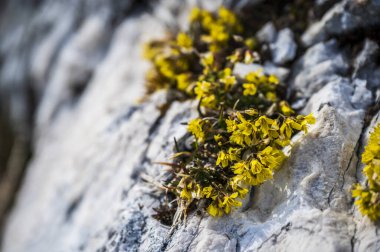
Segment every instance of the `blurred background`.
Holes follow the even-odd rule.
[[[65,56],[70,65],[66,64],[70,75],[58,77],[51,82],[65,82],[69,88],[64,90],[62,86],[55,90],[47,91],[54,97],[60,97],[47,102],[48,111],[42,112],[40,120],[41,124],[48,122],[55,114],[61,105],[70,107],[74,104],[91,76],[92,70],[103,56],[109,45],[113,27],[117,26],[131,11],[148,10],[153,1],[136,0],[116,1],[91,0],[85,1],[67,0],[63,1],[57,0],[1,0],[0,5],[0,224],[2,228],[6,212],[10,209],[25,171],[25,167],[33,152],[33,142],[34,124],[36,117],[36,111],[57,64],[60,64],[61,50],[88,18],[92,21],[86,23],[91,33],[91,28],[96,29],[97,23],[101,22],[102,26],[111,29],[106,31],[93,48],[76,48],[86,57],[79,57],[73,54]]]

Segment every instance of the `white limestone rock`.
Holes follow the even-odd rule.
[[[305,114],[313,112],[317,119],[316,125],[311,126],[307,135],[300,133],[294,137],[290,156],[275,174],[273,179],[254,189],[252,195],[246,199],[245,207],[238,209],[228,216],[213,218],[204,213],[190,213],[187,221],[170,233],[170,229],[151,217],[160,202],[160,191],[146,179],[158,180],[166,175],[163,167],[155,162],[167,161],[173,153],[174,138],[181,139],[186,133],[186,126],[181,124],[197,116],[196,102],[174,102],[166,111],[161,109],[167,97],[164,91],[156,93],[143,103],[135,102],[143,95],[144,75],[148,67],[137,47],[150,38],[163,36],[167,22],[185,23],[184,14],[196,1],[161,0],[151,13],[137,12],[127,18],[110,21],[114,9],[97,1],[91,3],[102,8],[83,19],[75,33],[66,18],[56,20],[54,27],[62,27],[56,33],[51,31],[41,38],[42,42],[32,50],[41,62],[33,68],[33,76],[46,90],[37,114],[34,156],[29,165],[22,188],[5,226],[2,250],[6,252],[97,251],[341,251],[376,251],[380,249],[379,226],[362,217],[352,205],[351,186],[358,181],[363,182],[358,161],[367,133],[365,117],[368,108],[376,102],[377,85],[372,85],[377,77],[364,74],[364,66],[378,67],[378,62],[365,55],[376,55],[376,45],[367,41],[359,56],[350,55],[334,40],[320,42],[309,48],[289,69],[265,62],[263,66],[266,72],[276,74],[284,81],[290,76],[290,86],[302,101],[299,110]],[[277,64],[294,60],[287,52],[297,50],[279,42],[276,49],[286,51]],[[241,76],[261,66],[237,64],[233,72]],[[180,12],[170,16],[168,20],[161,20],[162,12],[166,7]],[[83,81],[83,89],[79,95],[72,91],[73,85]],[[207,8],[217,8],[217,1],[206,1]],[[2,72],[2,80],[13,77]],[[6,62],[6,69],[12,69],[12,62]],[[234,5],[239,7],[245,0]],[[117,0],[113,8],[118,9]]]
[[[271,45],[270,43],[270,48],[272,55],[273,62],[277,64],[282,65],[293,60],[295,58],[297,50],[297,45],[294,38],[294,35],[291,29],[287,28],[280,31],[279,32],[277,37],[275,41]]]
[[[345,50],[340,49],[336,40],[331,40],[326,42],[322,42],[309,48],[304,54],[294,65],[292,75],[290,82],[293,88],[298,92],[298,96],[303,97],[310,97],[311,95],[319,90],[328,83],[341,77],[346,75],[349,69],[349,65],[347,61],[347,56],[344,51]]]
[[[302,36],[302,41],[306,47],[327,39],[333,36],[345,36],[357,32],[365,33],[366,31],[377,30],[380,25],[380,19],[378,14],[380,10],[380,4],[378,0],[353,1],[349,0],[343,0],[334,6],[325,14],[321,20],[310,26]]]
[[[275,27],[273,23],[271,22],[267,22],[256,34],[256,36],[259,42],[264,43],[274,43],[277,37],[277,32]]]

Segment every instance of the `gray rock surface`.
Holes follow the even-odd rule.
[[[366,39],[363,48],[355,60],[354,64],[354,68],[353,77],[363,79],[368,82],[367,86],[375,91],[380,85],[380,70],[375,62],[377,62],[380,56],[380,51],[378,43],[368,39]]]
[[[273,43],[277,37],[277,32],[275,27],[273,23],[272,22],[268,22],[257,32],[256,36],[259,42],[264,43]]]
[[[309,48],[293,66],[292,77],[290,81],[291,84],[300,97],[309,97],[324,86],[331,81],[346,75],[348,74],[349,66],[347,59],[347,53],[341,48],[339,46],[337,40],[331,40],[319,43]]]
[[[154,162],[165,161],[172,155],[174,138],[179,139],[185,135],[186,127],[180,124],[196,116],[196,102],[173,102],[165,112],[160,108],[166,100],[166,92],[158,92],[142,103],[135,102],[144,94],[144,74],[149,66],[140,56],[140,45],[149,39],[162,36],[167,25],[185,26],[187,11],[196,1],[161,0],[153,4],[151,10],[139,1],[126,1],[124,5],[116,1],[83,1],[79,5],[61,1],[43,1],[37,12],[32,9],[24,17],[32,26],[13,26],[28,29],[48,30],[30,41],[31,54],[22,58],[9,49],[15,45],[12,41],[24,41],[14,28],[7,38],[1,38],[2,59],[8,59],[1,65],[0,84],[8,87],[15,76],[9,70],[19,65],[14,61],[33,62],[30,66],[19,70],[21,78],[32,77],[41,99],[37,111],[34,141],[34,156],[30,163],[15,205],[7,220],[1,249],[5,252],[106,251],[380,251],[380,226],[361,216],[353,206],[350,191],[352,184],[363,180],[359,159],[369,131],[379,119],[376,96],[380,88],[377,72],[365,69],[379,69],[377,58],[378,42],[364,37],[357,42],[361,47],[357,50],[350,44],[326,36],[310,39],[314,45],[306,49],[290,68],[283,79],[295,94],[293,101],[302,113],[314,113],[317,119],[307,135],[301,133],[294,137],[291,155],[272,180],[255,189],[254,198],[247,199],[246,207],[221,218],[212,218],[205,214],[191,213],[187,221],[170,233],[169,228],[152,218],[153,208],[159,206],[160,198],[156,186],[145,181],[155,181],[165,176],[165,168]],[[359,11],[354,3],[349,9],[342,10],[339,17],[369,11],[365,5]],[[208,9],[216,9],[219,1],[201,1]],[[319,24],[325,34],[328,30],[328,13]],[[242,72],[258,66],[241,65],[233,71]],[[257,1],[240,1],[234,6],[238,9]],[[273,62],[265,62],[264,68],[278,71]],[[285,44],[277,43],[278,50],[290,51]],[[359,18],[356,25],[364,26],[368,23]],[[369,5],[376,5],[376,1],[365,1]],[[344,1],[337,6],[345,6],[349,3]],[[50,15],[42,15],[42,9]]]
[[[287,28],[280,31],[279,32],[276,39],[270,46],[271,51],[273,60],[274,63],[282,65],[294,59],[296,55],[297,49],[297,45],[295,41],[294,40],[294,35],[291,29]]]
[[[377,0],[344,0],[339,2],[324,15],[322,19],[311,26],[308,29],[302,36],[302,40],[305,45],[309,46],[326,39],[330,37],[339,36],[348,36],[353,33],[358,33],[354,35],[364,36],[367,34],[378,31],[380,24],[379,14],[380,10],[380,2]]]

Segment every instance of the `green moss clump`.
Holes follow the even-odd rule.
[[[296,114],[286,101],[281,99],[281,84],[277,76],[264,74],[262,70],[251,72],[245,76],[236,76],[233,72],[234,65],[239,62],[248,64],[260,59],[255,50],[255,38],[249,35],[235,14],[222,7],[217,14],[195,8],[191,13],[189,32],[181,32],[165,40],[153,41],[146,46],[145,57],[151,61],[153,66],[147,77],[147,89],[149,93],[161,88],[165,88],[177,94],[179,98],[194,99],[199,100],[199,117],[188,123],[188,130],[194,137],[191,150],[178,150],[174,157],[175,161],[171,166],[171,177],[163,185],[168,191],[174,194],[181,214],[185,214],[191,205],[203,206],[211,216],[220,216],[230,213],[232,209],[242,205],[241,201],[247,194],[251,186],[257,186],[270,179],[286,158],[283,148],[289,146],[292,136],[301,131],[307,132],[308,126],[316,121],[312,115],[305,116]]]
[[[352,195],[355,199],[355,204],[358,208],[360,212],[364,215],[368,216],[372,221],[376,221],[380,219],[380,122],[374,129],[370,136],[369,141],[362,156],[362,162],[366,165],[363,170],[363,174],[364,174],[367,180],[365,185],[356,184],[352,191]]]

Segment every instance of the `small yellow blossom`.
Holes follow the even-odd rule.
[[[220,151],[218,154],[218,159],[217,157],[216,165],[220,165],[221,164],[223,168],[227,167],[229,163],[230,158],[228,153],[224,152],[225,151]]]
[[[197,8],[193,8],[190,13],[189,18],[190,22],[200,21],[202,18],[202,13],[203,11],[201,9]]]
[[[213,192],[213,188],[210,186],[206,186],[208,187],[204,187],[202,190],[202,193],[201,193],[203,197],[208,198],[210,198]]]
[[[226,214],[229,214],[231,210],[231,208],[236,207],[240,207],[242,204],[243,203],[235,199],[238,197],[238,193],[236,192],[228,196],[227,194],[224,198],[224,201],[222,203],[223,208],[224,206],[224,210]]]
[[[253,174],[257,174],[259,173],[263,170],[264,166],[257,160],[256,159],[252,159],[250,163],[250,167],[251,171]]]
[[[189,35],[188,35],[185,33],[182,32],[177,35],[177,42],[178,46],[179,46],[185,49],[191,49],[193,45],[193,42]]]
[[[232,132],[233,132],[237,129],[238,125],[237,127],[237,122],[234,120],[230,119],[226,119],[225,121],[227,126],[227,131],[231,133]]]
[[[202,119],[198,118],[191,120],[188,125],[188,131],[194,135],[196,139],[200,142],[203,142],[205,138],[205,134],[202,128],[203,124],[203,123]]]
[[[215,217],[219,217],[223,215],[223,210],[221,209],[213,203],[208,206],[207,211],[211,216]]]
[[[275,92],[267,92],[266,94],[266,98],[270,101],[275,102],[277,100],[277,96]]]
[[[269,83],[273,84],[277,84],[275,85],[279,84],[279,82],[278,78],[274,75],[271,74],[268,78]]]
[[[262,70],[261,68],[256,71],[251,72],[246,75],[245,78],[247,82],[254,83],[258,83],[258,82],[263,74],[263,68]]]
[[[185,73],[181,74],[179,74],[176,78],[177,82],[177,86],[179,90],[186,91],[187,91],[188,88],[190,84],[190,75]]]
[[[243,161],[241,161],[236,163],[231,167],[235,174],[242,174],[246,169],[247,171],[247,164]]]
[[[190,191],[189,191],[187,187],[184,187],[181,192],[180,197],[187,200],[191,200],[192,199],[192,195]]]
[[[244,89],[243,94],[244,96],[255,95],[257,91],[257,89],[255,85],[256,84],[250,83],[244,83],[243,86]]]
[[[294,110],[284,101],[282,101],[279,103],[280,109],[284,115],[288,116],[292,114],[294,114]]]

